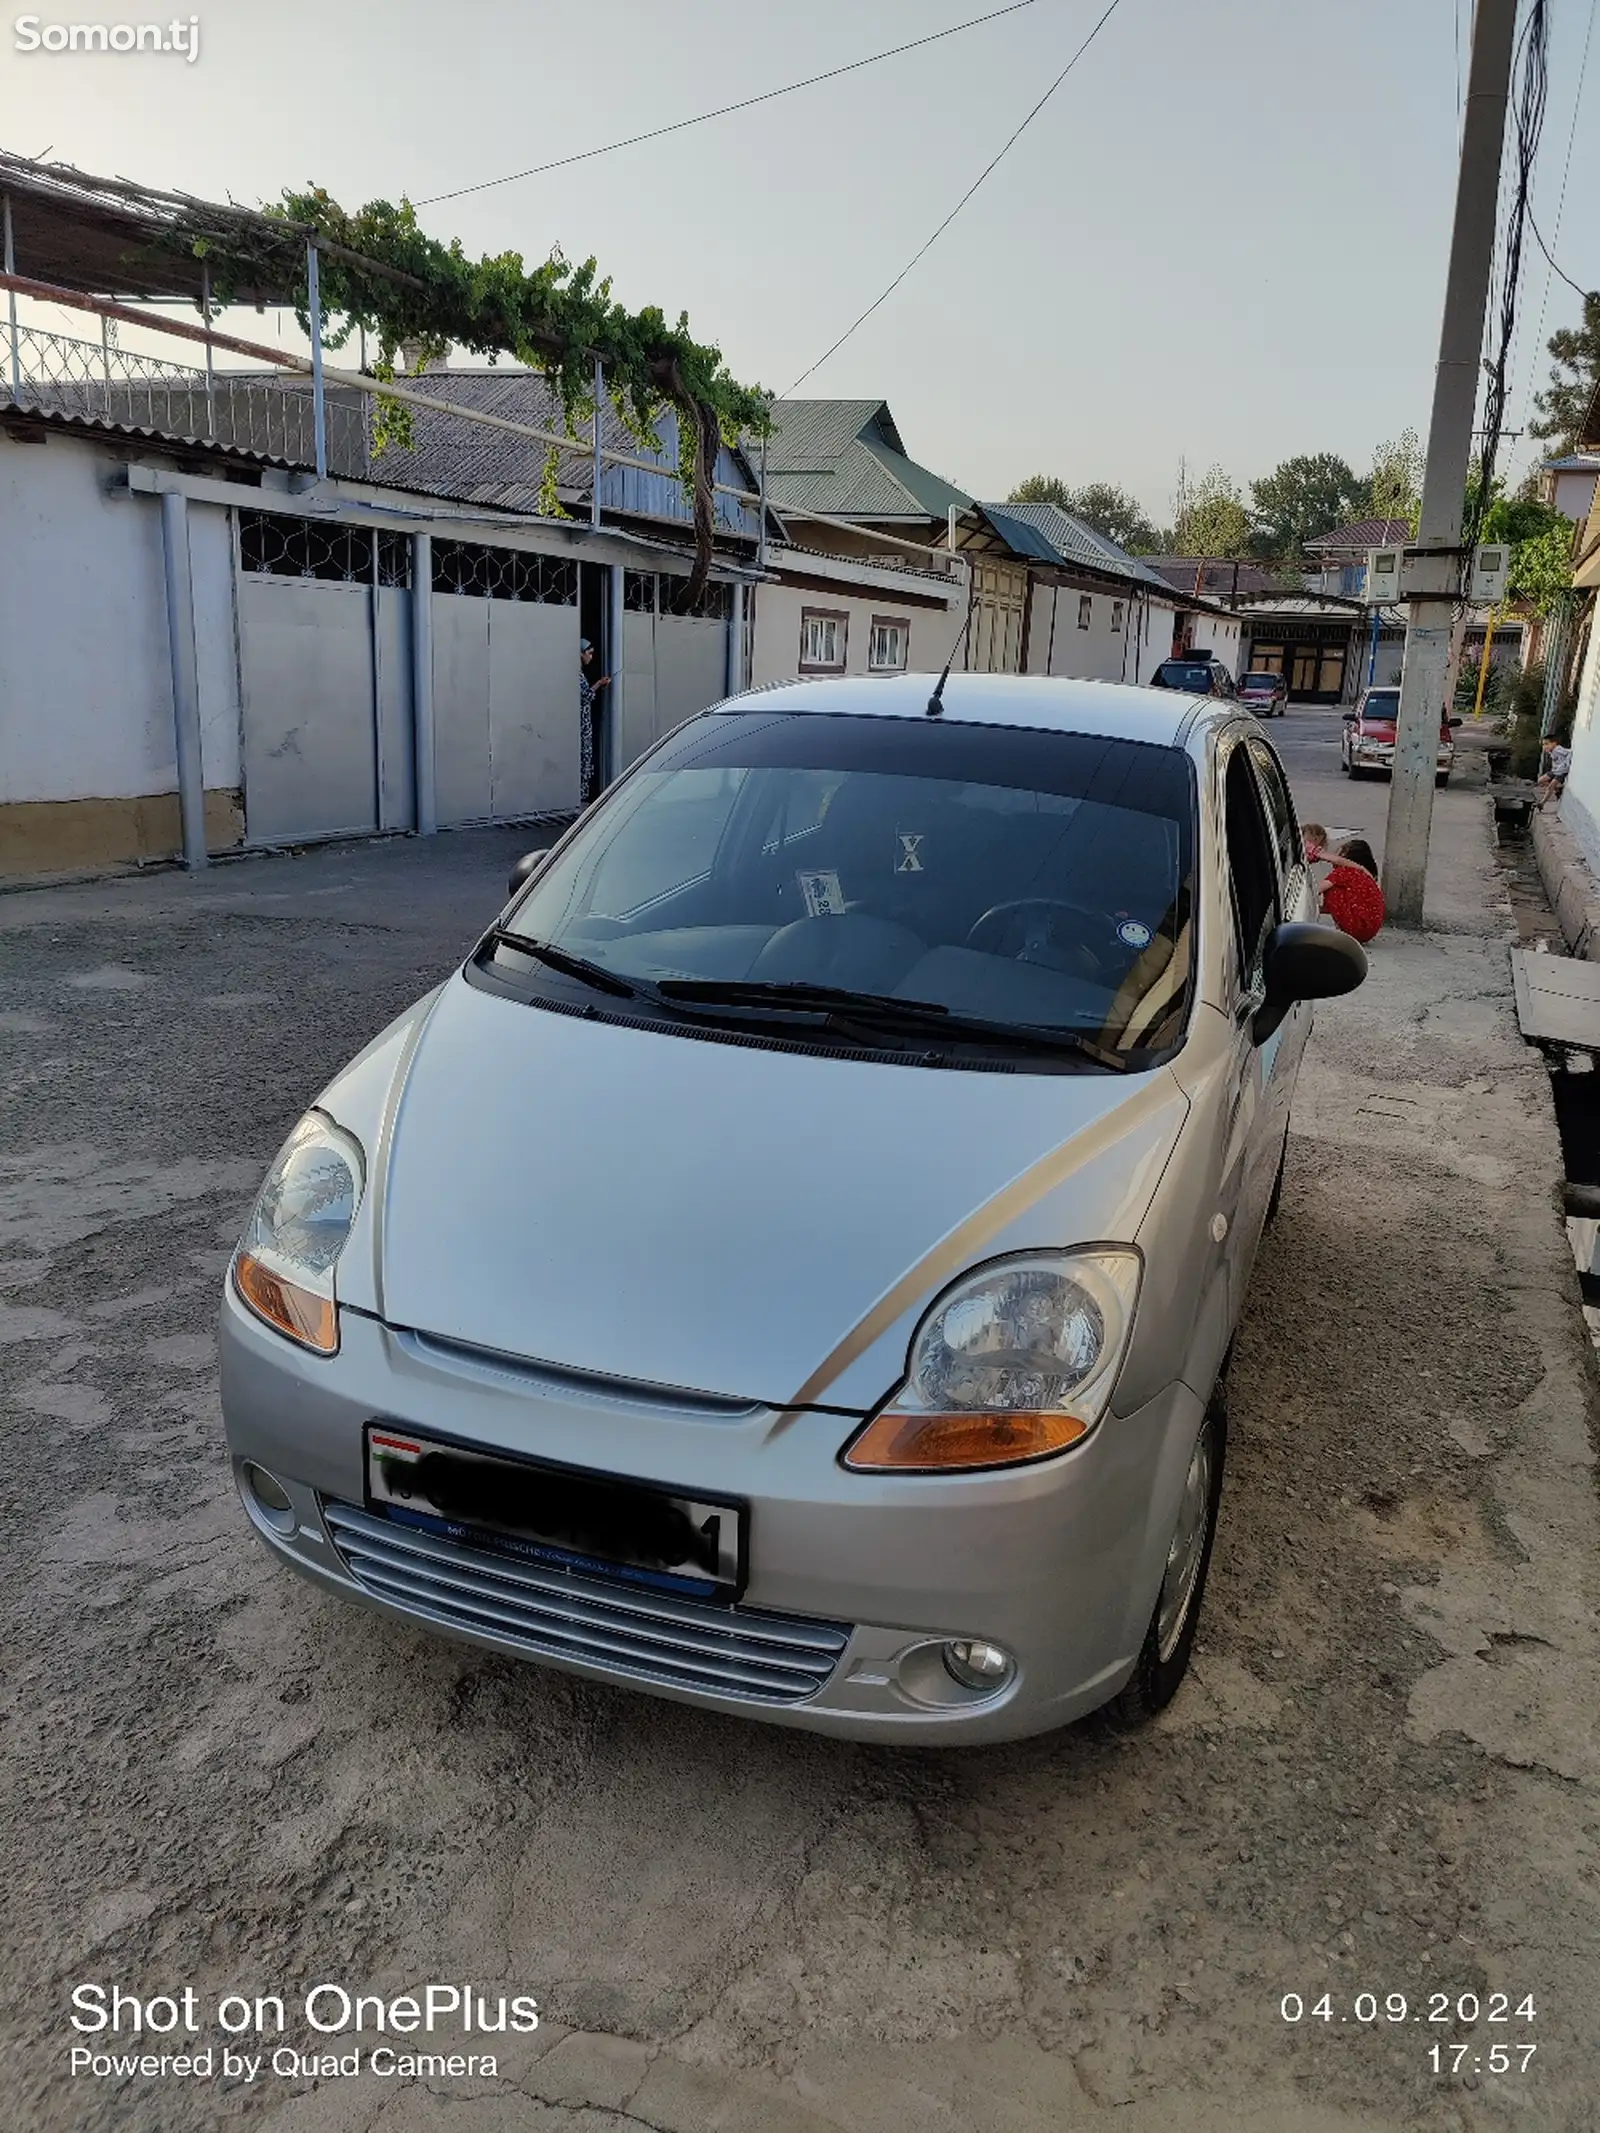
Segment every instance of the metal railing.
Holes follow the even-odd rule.
[[[98,344],[20,325],[0,330],[0,403],[148,432],[185,441],[223,445],[299,467],[316,466],[314,407],[310,384],[185,366],[121,348],[109,334]],[[362,394],[329,387],[326,396],[328,471],[351,477],[365,477],[369,467],[367,415]]]

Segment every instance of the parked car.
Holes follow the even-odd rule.
[[[1163,661],[1152,677],[1149,686],[1181,690],[1187,693],[1217,696],[1230,699],[1236,694],[1233,678],[1227,667],[1210,650],[1196,651],[1190,650]]]
[[[1282,673],[1269,670],[1249,670],[1240,677],[1237,686],[1238,699],[1259,718],[1282,716],[1286,713],[1288,696],[1286,680]]]
[[[1291,1097],[1315,998],[1351,990],[1366,971],[1358,945],[1320,923],[1282,768],[1258,726],[1232,706],[1044,678],[959,674],[931,717],[926,676],[797,684],[737,697],[680,725],[514,879],[512,898],[460,968],[373,1040],[314,1101],[272,1165],[227,1275],[221,1315],[223,1413],[242,1506],[268,1549],[323,1588],[479,1645],[707,1707],[878,1741],[980,1741],[1045,1731],[1116,1697],[1129,1718],[1164,1706],[1187,1668],[1218,1517],[1226,1444],[1223,1378],[1252,1260],[1279,1197]]]
[[[1342,714],[1341,766],[1353,780],[1368,775],[1392,775],[1400,692],[1397,686],[1365,689],[1355,708]],[[1441,718],[1436,766],[1436,786],[1447,787],[1455,758],[1453,730],[1462,724],[1459,716]]]

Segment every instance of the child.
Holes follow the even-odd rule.
[[[1318,887],[1321,913],[1337,927],[1363,943],[1372,940],[1380,930],[1387,912],[1375,872],[1348,851],[1348,844],[1359,844],[1370,859],[1370,847],[1361,839],[1348,840],[1337,852],[1329,850],[1328,830],[1318,823],[1302,824],[1302,841]]]
[[[1572,752],[1570,747],[1551,736],[1542,743],[1544,763],[1538,786],[1541,797],[1538,803],[1541,811],[1551,798],[1560,799],[1570,768]]]

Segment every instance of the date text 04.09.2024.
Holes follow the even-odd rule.
[[[1503,2024],[1534,2021],[1537,2010],[1531,1993],[1515,2000],[1511,1994],[1499,1991],[1484,1993],[1435,1991],[1414,1999],[1398,1991],[1381,1995],[1364,1991],[1347,1998],[1324,1993],[1314,1999],[1292,1992],[1284,1994],[1279,2005],[1282,2019],[1290,2025],[1312,2020],[1331,2025],[1344,2024],[1365,2025],[1423,2023],[1474,2025],[1480,2023]]]

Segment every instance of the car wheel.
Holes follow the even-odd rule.
[[[1110,1706],[1113,1716],[1125,1724],[1142,1724],[1155,1716],[1172,1700],[1189,1666],[1217,1526],[1226,1442],[1225,1373],[1214,1391],[1192,1451],[1160,1593],[1132,1677]]]
[[[1354,781],[1362,774],[1357,771],[1353,760],[1346,759],[1342,766],[1345,774]]]
[[[1447,788],[1450,782],[1450,775],[1447,771],[1447,773],[1436,775],[1436,787],[1441,790]]]

